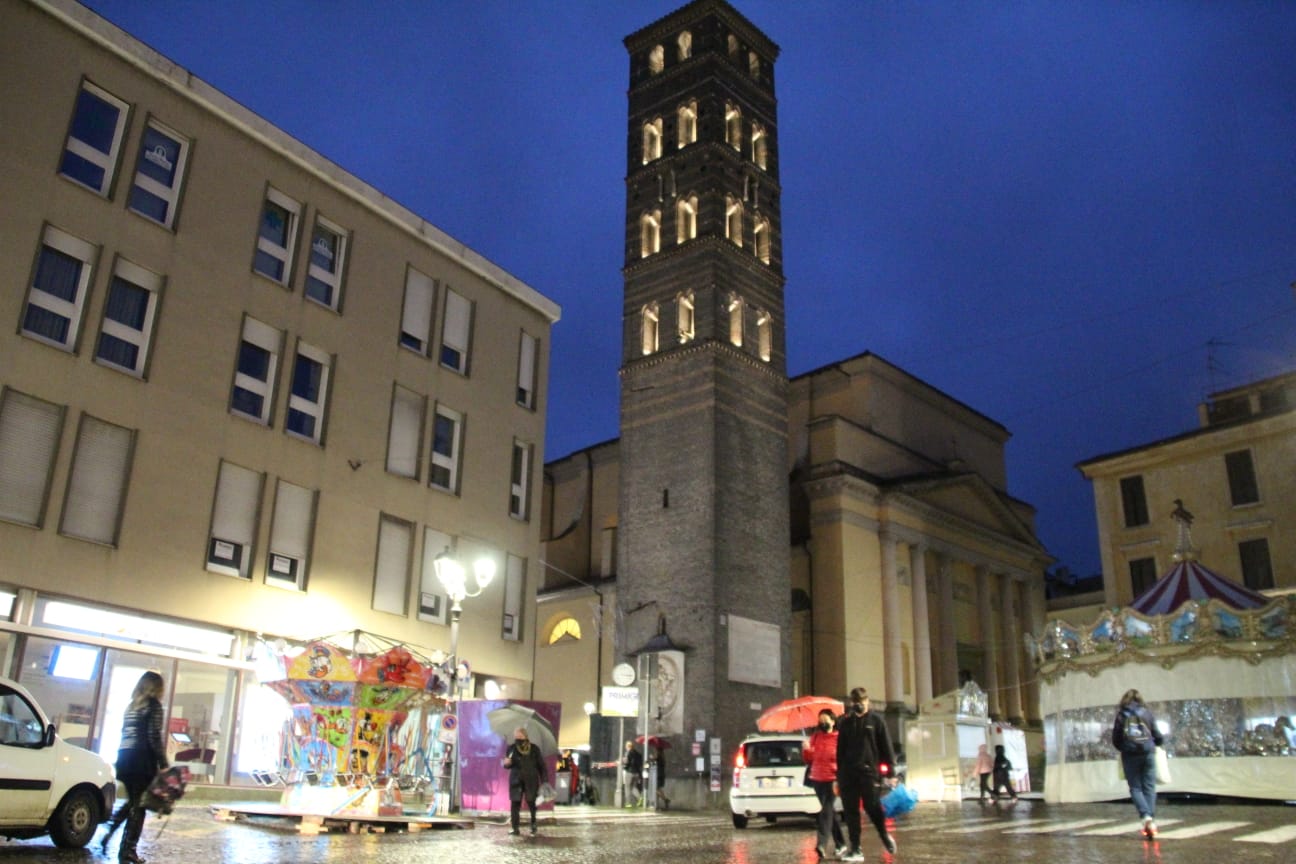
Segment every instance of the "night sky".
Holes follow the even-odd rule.
[[[1092,492],[1074,463],[1190,430],[1204,394],[1296,368],[1296,2],[839,2],[746,0],[735,5],[783,49],[776,65],[790,375],[870,350],[1009,428],[1009,492],[1038,508],[1038,534],[1059,562],[1084,575],[1100,570]],[[622,38],[683,4],[677,0],[442,0],[425,2],[265,0],[90,0],[89,7],[556,301],[564,312],[553,332],[546,459],[556,458],[618,435],[618,382],[628,67]]]

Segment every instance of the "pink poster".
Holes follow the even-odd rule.
[[[524,727],[533,743],[541,747],[550,784],[554,782],[554,767],[558,753],[555,732],[560,727],[561,703],[518,700],[466,700],[458,702],[461,811],[466,815],[509,812],[509,771],[500,764],[517,728]],[[541,804],[540,809],[552,809],[553,802]]]

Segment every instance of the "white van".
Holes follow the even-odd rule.
[[[798,734],[764,734],[748,736],[740,745],[735,756],[730,801],[733,825],[737,828],[745,828],[750,818],[763,818],[770,823],[782,816],[814,816],[820,812],[820,803],[813,789],[804,784],[806,768],[801,751],[809,740]]]
[[[14,839],[28,839],[47,834],[59,848],[83,848],[92,838],[98,825],[110,817],[116,796],[115,769],[96,753],[70,744],[59,738],[53,725],[24,687],[7,678],[0,677],[0,835]]]

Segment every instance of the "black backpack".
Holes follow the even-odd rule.
[[[1127,750],[1139,750],[1146,749],[1146,745],[1152,738],[1151,730],[1139,712],[1135,711],[1126,711],[1123,723],[1123,735]]]

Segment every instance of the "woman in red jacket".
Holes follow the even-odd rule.
[[[835,729],[836,718],[830,709],[819,712],[818,727],[803,750],[803,758],[808,766],[806,781],[815,791],[821,806],[817,819],[817,840],[816,851],[819,859],[832,858],[828,851],[828,845],[830,834],[834,845],[834,853],[845,845],[840,818],[835,808],[837,769],[837,733]]]

